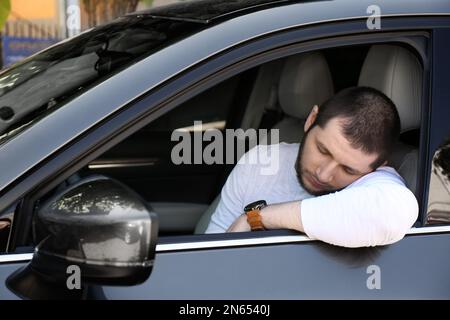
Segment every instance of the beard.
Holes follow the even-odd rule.
[[[338,189],[318,190],[313,190],[307,187],[304,181],[303,175],[304,169],[302,165],[302,161],[304,149],[309,133],[313,126],[311,128],[307,130],[302,138],[300,145],[299,150],[295,164],[295,168],[297,179],[302,188],[308,192],[310,194],[316,196],[320,196],[328,194],[333,192],[338,191]]]

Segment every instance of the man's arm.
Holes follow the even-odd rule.
[[[418,203],[413,193],[404,186],[388,183],[374,184],[345,189],[339,192],[327,195],[320,199],[309,199],[302,202],[301,207],[301,214],[305,232],[310,238],[317,239],[336,245],[348,247],[364,247],[390,244],[402,239],[417,219],[418,213]]]
[[[261,214],[262,222],[266,229],[293,229],[301,232],[305,232],[303,226],[301,215],[301,201],[293,201],[291,202],[279,203],[270,205],[261,210]],[[252,230],[247,222],[247,218],[245,214],[243,214],[231,225],[227,232],[243,232]]]
[[[310,238],[319,240],[336,245],[348,247],[360,247],[390,244],[403,238],[406,233],[416,220],[418,213],[418,205],[415,197],[410,190],[406,188],[400,180],[396,181],[384,179],[376,174],[371,177],[365,179],[364,183],[330,194],[301,201],[296,201],[268,206],[261,211],[263,224],[269,229],[291,229],[306,233]],[[228,230],[232,232],[250,230],[245,216],[241,216]]]

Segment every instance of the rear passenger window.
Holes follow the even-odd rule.
[[[444,143],[436,151],[433,157],[430,182],[426,224],[446,224],[450,223],[450,134]]]

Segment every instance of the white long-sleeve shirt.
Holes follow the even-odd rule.
[[[418,205],[415,196],[405,185],[399,174],[391,167],[380,167],[375,171],[360,178],[342,190],[322,196],[315,197],[306,192],[298,182],[294,166],[300,145],[282,143],[277,145],[261,145],[252,149],[241,158],[230,174],[221,192],[221,199],[212,217],[206,233],[216,233],[225,232],[228,228],[243,212],[243,207],[256,200],[265,200],[270,204],[301,200],[301,216],[304,230],[308,237],[336,245],[348,247],[359,247],[391,244],[402,239],[418,217]]]

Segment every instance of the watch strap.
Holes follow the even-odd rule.
[[[247,217],[247,221],[250,226],[252,231],[258,231],[265,230],[265,228],[262,222],[262,218],[260,214],[260,210],[258,209],[254,210],[251,210],[246,213]]]

